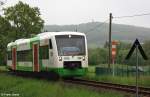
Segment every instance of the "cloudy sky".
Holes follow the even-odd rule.
[[[86,23],[86,22],[97,21],[103,22],[109,18],[109,13],[111,12],[113,15],[113,17],[133,15],[137,14],[141,14],[150,13],[150,0],[20,0],[22,1],[28,4],[33,7],[35,6],[40,8],[41,13],[41,17],[45,20],[45,24],[56,24],[60,25]],[[148,16],[135,17],[129,18],[113,19],[113,23],[125,24],[141,26],[148,27],[150,27],[150,15],[146,15]],[[11,6],[16,4],[19,0],[7,0],[6,4],[3,7]],[[4,1],[6,0],[2,0]]]

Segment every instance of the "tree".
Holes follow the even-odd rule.
[[[92,65],[106,64],[107,62],[108,56],[107,52],[108,52],[106,48],[95,48],[91,49],[88,49],[88,54],[89,52],[88,56],[89,54],[89,64]]]
[[[144,42],[143,47],[144,51],[148,57],[148,60],[146,61],[145,62],[146,65],[149,65],[150,63],[150,40],[148,40]]]
[[[30,37],[31,34],[36,34],[40,32],[44,25],[44,21],[40,18],[40,13],[38,8],[36,7],[31,8],[28,4],[24,4],[23,2],[19,1],[19,3],[14,6],[3,9],[4,11],[4,17],[0,16],[0,65],[2,65],[6,64],[7,45],[9,41],[10,42],[22,37]]]
[[[8,42],[11,41],[11,36],[10,32],[12,29],[10,24],[6,19],[1,16],[0,17],[0,64],[3,65],[6,63],[6,47]]]
[[[19,2],[19,3],[14,6],[9,7],[4,9],[4,13],[5,17],[9,22],[14,30],[15,34],[15,39],[17,39],[21,37],[30,37],[30,34],[36,34],[40,32],[41,32],[42,29],[44,25],[44,21],[40,18],[40,13],[39,8],[35,7],[33,7],[33,8],[29,6],[30,5],[24,3],[20,1]]]
[[[123,64],[132,65],[136,65],[136,51],[134,51],[130,59],[129,60],[125,60],[125,58],[129,52],[132,46],[132,44],[123,42],[119,42],[119,44],[117,46],[117,53],[116,60],[118,64]],[[139,65],[144,65],[144,61],[140,53],[138,53]]]

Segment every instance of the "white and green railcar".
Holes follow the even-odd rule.
[[[14,42],[9,43],[7,46],[7,51],[8,55],[7,60],[7,65],[8,69],[15,71],[35,72],[54,72],[61,76],[81,76],[85,75],[86,72],[88,67],[88,61],[87,42],[86,37],[84,33],[76,32],[46,32],[36,35],[35,37],[28,39],[19,39]]]

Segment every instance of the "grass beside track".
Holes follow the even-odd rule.
[[[59,81],[56,82],[52,81],[48,81],[43,79],[27,78],[20,77],[12,75],[9,75],[4,73],[0,73],[0,97],[6,97],[6,94],[13,95],[11,94],[16,94],[16,96],[9,96],[12,97],[126,97],[128,96],[121,93],[113,91],[108,91],[102,90],[98,92],[97,92],[93,89],[87,88],[84,86],[80,86],[65,84],[63,82]],[[131,97],[133,96],[129,96],[127,97]]]
[[[86,79],[99,81],[106,82],[115,83],[120,84],[131,85],[135,85],[135,78],[136,80],[135,76],[118,76],[106,75],[102,75],[96,76],[95,72],[95,68],[93,67],[89,67],[89,69],[87,75],[85,77]],[[139,80],[138,81],[140,86],[146,87],[150,87],[150,76],[146,75],[148,76],[145,76],[141,75],[140,77],[139,75]]]
[[[94,80],[98,81],[107,82],[120,84],[131,85],[135,85],[135,77],[131,76],[127,77],[115,76],[106,75],[100,76],[96,76],[93,74],[88,74],[85,78],[90,80]],[[150,87],[150,76],[141,76],[138,81],[140,87],[141,86],[146,87]]]

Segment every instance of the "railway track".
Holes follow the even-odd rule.
[[[135,86],[126,85],[116,84],[103,82],[93,81],[92,80],[80,79],[75,78],[73,79],[64,79],[64,82],[70,83],[83,85],[90,86],[97,88],[101,88],[99,89],[103,88],[106,89],[110,89],[120,91],[132,93],[136,93],[136,89]],[[146,95],[146,96],[147,97],[147,96],[150,97],[150,88],[140,87],[139,88],[139,94]]]
[[[63,81],[69,83],[78,84],[82,85],[91,86],[98,89],[102,89],[102,88],[106,89],[110,89],[120,91],[132,93],[135,93],[136,91],[136,90],[135,86],[128,85],[124,85],[111,83],[102,82],[90,80],[75,78],[70,79],[70,78],[68,79],[63,79]],[[139,94],[146,95],[146,97],[150,97],[150,88],[143,87],[139,87]],[[0,73],[6,73],[15,75],[17,75],[12,72],[0,71]],[[29,75],[23,74],[23,77],[28,77]],[[32,77],[38,78],[39,77],[33,76],[30,75],[31,78]],[[45,79],[49,78],[44,76],[44,79],[47,78]]]

